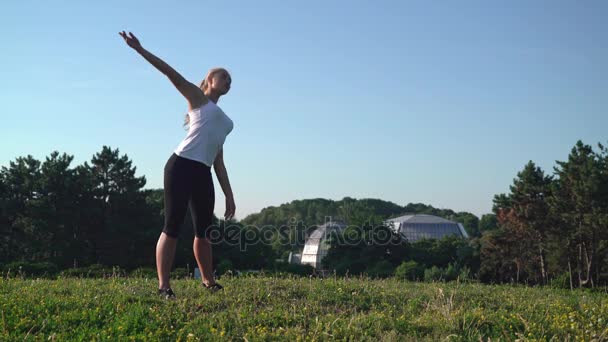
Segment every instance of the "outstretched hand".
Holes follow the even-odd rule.
[[[141,45],[139,41],[132,32],[131,33],[130,31],[128,36],[125,31],[121,31],[123,32],[119,32],[119,36],[120,34],[124,39],[127,44],[132,48],[136,50],[139,48],[141,48]]]

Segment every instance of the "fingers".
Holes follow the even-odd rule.
[[[129,31],[128,34],[123,30],[124,31],[119,32],[119,36],[120,34],[124,39],[128,41],[129,40],[133,40],[138,42],[138,40],[133,33]]]
[[[135,42],[139,43],[139,41],[137,37],[131,32],[129,32],[129,33],[131,37]]]
[[[126,31],[121,31],[123,32],[119,32],[119,35],[126,41],[124,42],[128,42],[130,38],[129,38],[125,32]]]
[[[230,209],[226,209],[225,214],[224,213],[225,220],[229,220],[233,218],[235,214],[235,208],[228,208]]]
[[[224,215],[225,220],[227,221],[233,218],[235,214],[236,208],[234,201],[232,198],[228,199],[227,197],[226,203],[226,207]]]

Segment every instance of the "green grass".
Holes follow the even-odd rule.
[[[481,337],[495,340],[608,340],[608,295],[601,291],[575,291],[517,286],[444,283],[413,283],[395,280],[282,278],[268,277],[222,278],[225,291],[214,294],[207,292],[194,280],[180,280],[172,282],[178,301],[165,301],[155,296],[157,282],[152,279],[74,279],[40,280],[0,279],[0,341],[47,340],[65,341],[70,340],[162,340],[179,341],[228,339],[254,341],[269,340],[368,340],[375,341],[430,340],[477,340]]]

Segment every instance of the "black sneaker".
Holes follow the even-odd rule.
[[[158,295],[168,300],[175,300],[176,298],[175,294],[174,293],[171,288],[167,288],[169,289],[158,289]]]
[[[210,290],[211,292],[215,292],[223,289],[223,286],[222,286],[217,282],[211,285],[208,285],[204,283],[202,283],[205,288]]]

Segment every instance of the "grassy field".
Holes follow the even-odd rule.
[[[252,341],[271,340],[369,340],[378,341],[427,340],[501,340],[608,340],[608,294],[604,291],[575,291],[517,286],[444,283],[413,283],[395,280],[343,279],[323,279],[259,277],[225,278],[221,281],[225,288],[223,292],[209,293],[194,280],[176,280],[173,285],[179,300],[166,301],[156,297],[156,280],[138,278],[33,280],[13,279],[0,279],[0,341],[45,340],[110,340],[114,341],[147,340],[187,341],[228,339]]]

